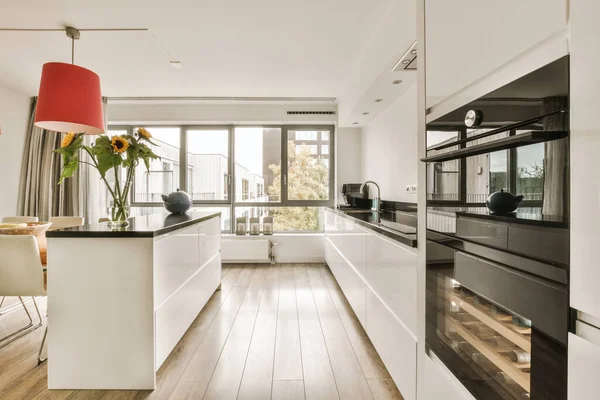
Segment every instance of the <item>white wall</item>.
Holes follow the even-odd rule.
[[[417,87],[414,86],[403,96],[381,113],[362,130],[362,180],[373,180],[381,186],[381,199],[408,202],[417,202],[416,194],[406,192],[406,185],[417,185],[417,169],[418,165],[417,148]]]
[[[17,207],[19,182],[24,141],[28,124],[30,104],[31,98],[24,94],[1,87],[0,88],[0,126],[2,133],[0,136],[0,162],[2,166],[0,176],[0,186],[2,195],[0,197],[0,216],[16,215]]]
[[[337,173],[336,186],[338,200],[341,199],[340,190],[341,185],[345,183],[360,183],[362,178],[361,176],[362,150],[361,128],[338,128],[337,132],[336,141],[337,152],[336,155]]]

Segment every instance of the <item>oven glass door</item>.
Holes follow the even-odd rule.
[[[566,399],[566,346],[542,332],[532,321],[506,304],[495,301],[488,296],[496,290],[513,291],[525,290],[536,291],[533,286],[521,285],[512,280],[514,276],[508,274],[506,279],[500,275],[486,281],[481,275],[477,276],[478,285],[475,290],[457,279],[462,276],[467,281],[471,280],[460,272],[460,263],[471,264],[478,269],[488,268],[485,264],[473,264],[469,256],[442,245],[428,242],[427,289],[427,325],[426,340],[429,351],[433,351],[466,387],[479,399]],[[485,294],[485,287],[495,287]],[[545,297],[542,289],[537,295]],[[468,270],[469,276],[478,273]],[[520,311],[528,309],[526,304]],[[514,299],[520,295],[515,292]]]

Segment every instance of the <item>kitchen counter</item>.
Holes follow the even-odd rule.
[[[146,237],[150,238],[155,237],[205,221],[213,218],[217,218],[221,216],[221,212],[189,212],[185,214],[172,214],[165,212],[149,215],[129,218],[129,224],[127,227],[114,230],[109,227],[107,222],[91,224],[75,227],[49,231],[47,232],[46,237],[60,237],[65,238],[69,237],[74,238],[78,237],[99,238],[104,237],[109,238],[122,237],[142,238]]]
[[[220,213],[196,212],[185,215],[157,214],[132,218],[128,227],[122,230],[110,231],[107,223],[86,225],[81,227],[48,232],[48,312],[49,316],[48,345],[48,389],[151,390],[156,387],[156,372],[160,367],[221,283],[221,226]]]
[[[409,225],[412,223],[416,224],[416,212],[387,211],[383,209],[380,214],[381,218],[381,222],[377,223],[375,213],[368,210],[351,210],[345,211],[330,207],[328,209],[334,211],[336,215],[344,217],[361,226],[372,230],[389,238],[416,249],[417,245],[417,230],[415,226]]]
[[[472,218],[513,224],[517,224],[553,228],[569,229],[569,222],[567,217],[547,214],[542,213],[540,207],[526,207],[519,209],[513,213],[500,215],[491,213],[486,207],[428,207],[428,213],[456,218]]]

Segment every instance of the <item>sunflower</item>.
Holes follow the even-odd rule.
[[[72,132],[68,132],[62,140],[61,143],[61,148],[63,148],[67,147],[72,143],[75,138],[75,134]]]
[[[139,128],[138,131],[138,135],[146,139],[151,139],[152,137],[151,133],[144,128]]]
[[[129,142],[123,137],[119,136],[113,136],[112,139],[111,143],[113,148],[116,153],[122,153],[126,151],[129,146]]]

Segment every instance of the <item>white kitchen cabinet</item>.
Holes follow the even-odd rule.
[[[571,0],[571,32],[570,81],[571,109],[570,156],[571,161],[570,254],[570,297],[571,307],[596,317],[600,318],[600,292],[597,284],[600,280],[597,248],[600,241],[600,212],[600,176],[598,172],[598,150],[600,146],[600,127],[597,116],[600,105],[600,74],[600,48],[597,43],[600,36],[600,25],[597,17],[600,12],[600,2],[593,0]]]
[[[383,361],[403,396],[407,400],[416,398],[416,353],[417,349],[416,328],[416,313],[417,255],[415,250],[373,232],[328,209],[325,214],[326,260],[334,276]]]
[[[380,298],[416,338],[417,332],[417,253],[413,250],[375,233],[369,233],[367,240],[367,284]]]
[[[423,371],[424,375],[423,396],[423,400],[474,400],[473,396],[469,393],[443,365],[437,365],[428,355],[423,358],[425,359]]]
[[[427,68],[426,74],[427,86],[427,108],[463,89],[484,76],[567,27],[567,0],[506,0],[502,1],[456,0],[452,1],[426,0],[426,46]],[[590,10],[587,15],[593,19],[597,14]],[[590,40],[598,35],[590,35]]]
[[[405,328],[405,324],[400,321],[380,299],[378,295],[368,288],[366,294],[366,305],[367,323],[366,332],[402,395],[405,400],[414,400],[416,396],[416,388],[417,340],[415,336]]]
[[[366,249],[366,245],[367,235],[364,229],[346,219],[333,215],[330,225],[326,222],[325,228],[326,230],[326,260],[333,274],[353,309],[358,319],[364,327],[366,322],[365,305],[365,293],[366,285],[364,277],[365,273]]]

